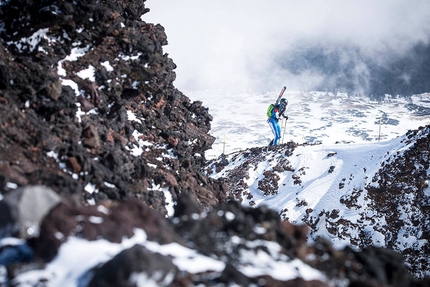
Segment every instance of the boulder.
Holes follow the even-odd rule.
[[[164,218],[161,214],[150,208],[140,200],[134,199],[129,199],[121,202],[108,200],[101,201],[100,203],[92,206],[84,206],[72,198],[64,200],[54,208],[49,213],[44,219],[41,225],[41,232],[39,237],[33,239],[31,243],[37,258],[43,261],[50,261],[56,256],[59,248],[70,236],[77,236],[92,241],[100,239],[104,239],[111,242],[120,243],[123,239],[132,237],[136,228],[143,229],[149,239],[162,243],[169,243],[175,241],[181,241],[177,235],[173,231],[173,227]]]
[[[131,248],[125,250],[121,252],[112,259],[101,266],[90,271],[87,276],[92,276],[91,280],[87,286],[92,287],[104,286],[105,287],[119,287],[140,286],[144,283],[148,287],[150,283],[154,286],[169,286],[173,280],[174,276],[178,271],[178,268],[172,263],[172,259],[157,253],[153,253],[143,246],[136,245]]]
[[[61,201],[61,198],[50,188],[42,186],[27,186],[10,192],[9,192],[0,203],[2,206],[1,210],[2,216],[0,222],[0,234],[3,234],[3,237],[8,236],[16,236],[23,239],[26,239],[38,236],[40,231],[40,224],[46,214],[56,205]]]

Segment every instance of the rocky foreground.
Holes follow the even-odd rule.
[[[168,43],[163,27],[145,22],[145,1],[0,1],[0,266],[0,286],[58,286],[62,274],[72,273],[66,263],[62,272],[49,269],[61,251],[73,238],[118,243],[144,233],[146,239],[118,253],[109,253],[110,257],[73,277],[68,277],[67,286],[241,286],[428,286],[428,281],[418,281],[409,275],[400,255],[387,249],[372,248],[357,252],[350,249],[335,250],[323,239],[312,245],[306,243],[307,228],[281,221],[277,213],[263,208],[244,208],[235,201],[225,202],[229,191],[223,181],[208,178],[202,170],[206,161],[204,154],[215,140],[209,133],[212,118],[200,101],[192,102],[173,86],[175,64],[161,48]],[[154,251],[149,243],[167,247],[174,243],[217,263],[195,269],[183,267],[172,252]],[[243,254],[256,254],[258,258],[270,258],[271,264],[252,261]],[[188,256],[187,266],[199,266],[199,262]],[[283,277],[273,271],[286,270]]]

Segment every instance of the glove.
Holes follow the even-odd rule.
[[[288,120],[288,116],[284,116],[286,115],[282,116],[287,120]]]

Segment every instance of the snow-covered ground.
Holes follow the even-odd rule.
[[[430,122],[430,94],[415,95],[409,99],[387,96],[385,100],[378,102],[365,97],[354,97],[343,94],[334,94],[322,92],[311,92],[291,91],[287,90],[283,95],[289,102],[287,109],[288,121],[286,122],[283,142],[293,141],[297,143],[312,143],[333,144],[338,142],[349,143],[373,143],[395,138],[405,133],[411,129],[415,129]],[[269,92],[262,94],[218,94],[206,91],[195,92],[187,91],[183,92],[192,100],[200,100],[209,109],[209,113],[213,116],[212,127],[210,134],[217,137],[212,149],[206,152],[206,159],[216,158],[224,152],[226,154],[248,148],[267,145],[273,137],[266,116],[267,106],[275,101],[282,87],[277,91]]]
[[[391,153],[397,153],[402,146],[399,138],[393,140],[363,144],[347,144],[300,146],[296,148],[291,156],[287,156],[284,152],[276,153],[268,151],[261,157],[266,160],[258,161],[254,164],[246,163],[249,168],[246,183],[251,197],[243,196],[243,205],[256,207],[264,205],[278,212],[285,219],[295,224],[302,224],[314,220],[320,220],[313,237],[322,236],[330,240],[336,247],[341,248],[347,245],[351,245],[351,240],[360,241],[358,231],[344,226],[342,232],[350,235],[342,238],[338,232],[327,232],[332,222],[337,221],[340,217],[345,222],[350,222],[351,226],[361,226],[366,225],[372,232],[373,245],[378,246],[385,246],[384,235],[376,231],[384,219],[380,216],[382,221],[375,224],[374,219],[379,216],[371,209],[367,207],[370,202],[364,186],[371,183],[373,176],[379,168],[382,161],[390,157]],[[265,195],[259,187],[259,182],[265,179],[264,171],[271,170],[284,158],[288,159],[291,170],[279,173],[278,188],[273,195]],[[243,158],[234,153],[227,156],[230,164],[219,173],[214,174],[212,178],[228,177],[231,170],[236,168],[244,162]],[[352,207],[344,205],[341,199],[353,196],[354,191],[362,190]],[[337,217],[332,219],[319,215],[336,210]]]

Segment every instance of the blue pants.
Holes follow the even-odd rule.
[[[269,121],[269,126],[271,127],[272,133],[273,133],[275,137],[273,141],[273,145],[277,145],[279,140],[281,137],[281,130],[280,126],[278,122],[275,118],[270,118]]]

